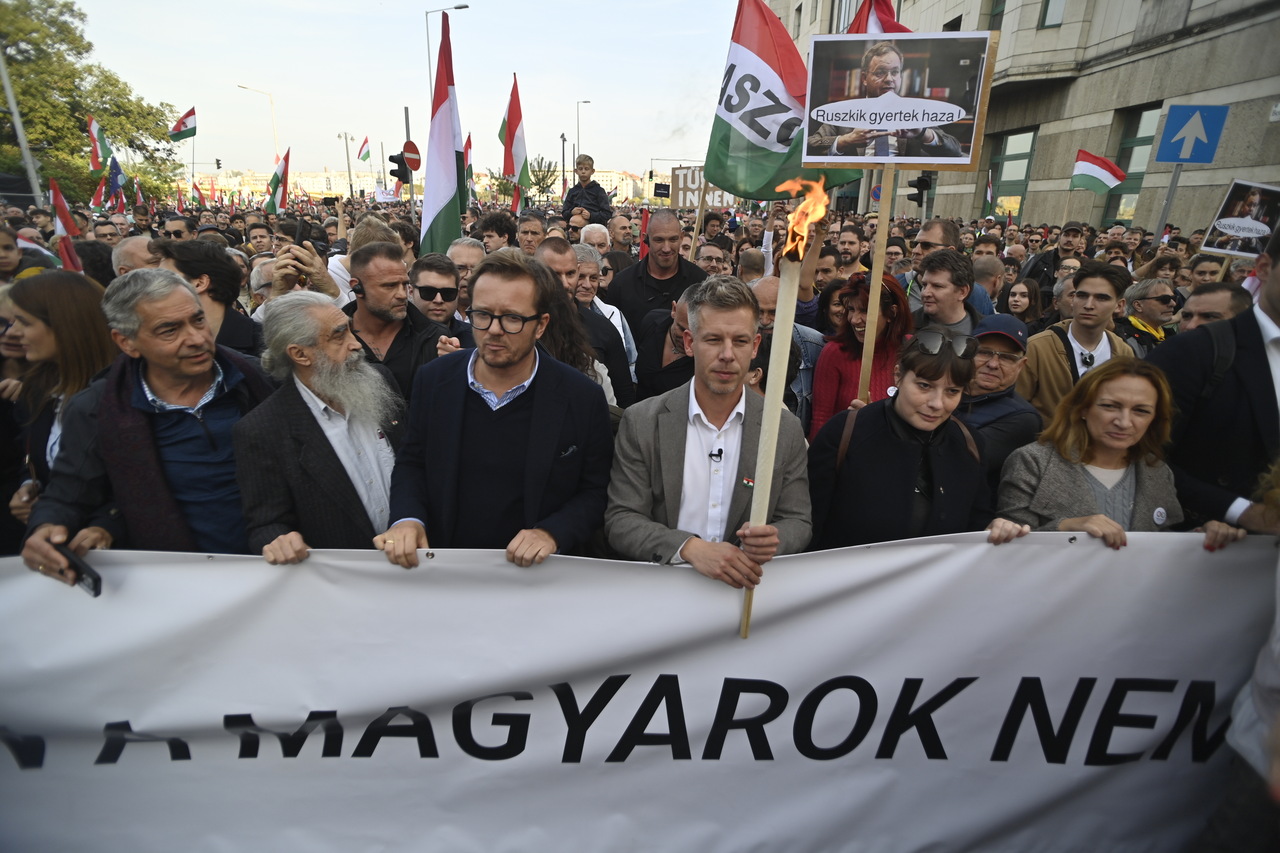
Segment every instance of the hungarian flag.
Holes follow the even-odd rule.
[[[739,0],[727,61],[706,158],[705,176],[710,185],[747,199],[789,198],[791,194],[775,189],[781,182],[799,177],[815,181],[824,177],[827,189],[861,178],[861,171],[848,169],[823,171],[801,168],[805,136],[807,70],[785,26],[763,0]],[[742,93],[748,93],[750,104],[743,104]],[[756,114],[755,106],[768,108]]]
[[[196,112],[194,106],[180,117],[173,127],[169,132],[170,140],[175,142],[196,136]]]
[[[192,184],[192,189],[195,195],[196,200],[201,207],[206,207],[208,206],[205,195],[198,183],[198,181],[193,179]]]
[[[99,209],[104,206],[107,196],[106,191],[107,177],[104,175],[101,180],[90,203],[91,208]]]
[[[51,178],[49,182],[49,192],[54,213],[54,232],[57,237],[57,249],[64,269],[82,272],[83,267],[79,258],[72,245],[71,237],[77,236],[81,233],[71,217],[69,208],[56,180]]]
[[[461,215],[466,205],[465,171],[462,136],[455,89],[448,13],[442,13],[442,35],[439,51],[425,169],[422,212],[421,253],[445,253],[453,240],[461,236]]]
[[[184,205],[183,194],[179,186],[178,192],[176,194],[176,201],[175,208],[178,213],[185,215],[186,211]]]
[[[116,195],[116,205],[117,203],[116,212],[118,214],[126,214],[127,207],[126,206],[125,195],[123,190]]]
[[[144,204],[144,198],[139,177],[135,176],[134,180],[135,186],[135,205],[140,205]]]
[[[984,216],[992,214],[994,200],[991,174],[989,171],[988,176],[984,208]]]
[[[532,182],[529,170],[527,152],[525,143],[523,119],[518,90],[518,81],[513,73],[513,85],[506,113],[499,131],[499,140],[503,145],[503,176],[513,182],[512,211],[518,211],[522,187],[530,187]]]
[[[370,139],[366,136],[360,147],[358,154],[358,159],[361,161],[369,161],[371,154],[369,140]]]
[[[279,214],[287,208],[288,198],[288,174],[290,149],[286,149],[285,153],[276,167],[267,189],[268,195],[265,212]]]
[[[463,148],[464,156],[464,174],[467,193],[467,199],[468,203],[475,198],[475,184],[474,173],[472,163],[472,145],[470,132],[468,134]]]
[[[893,33],[908,33],[913,32],[897,22],[892,0],[863,0],[862,4],[852,20],[847,32],[851,34],[865,33],[870,34]]]
[[[1123,181],[1127,175],[1116,164],[1109,160],[1080,149],[1077,154],[1070,185],[1071,189],[1081,188],[1090,190],[1100,195],[1104,195]]]
[[[87,119],[87,127],[90,144],[90,157],[91,171],[101,170],[112,154],[112,150],[98,122],[90,115]]]

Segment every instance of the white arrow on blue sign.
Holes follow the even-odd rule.
[[[1229,107],[1221,105],[1170,105],[1154,161],[1162,163],[1208,164],[1213,162],[1224,129]]]

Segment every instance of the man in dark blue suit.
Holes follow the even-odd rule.
[[[1197,524],[1214,518],[1258,533],[1278,531],[1275,522],[1266,518],[1260,503],[1252,500],[1259,479],[1280,454],[1280,230],[1272,236],[1265,252],[1257,257],[1255,271],[1261,282],[1257,305],[1229,319],[1218,321],[1178,335],[1153,349],[1147,359],[1164,369],[1172,387],[1176,412],[1168,461],[1175,473],[1178,496],[1188,520]]]
[[[547,266],[522,254],[502,252],[488,256],[472,272],[470,319],[477,347],[428,362],[415,376],[408,425],[392,476],[390,502],[391,527],[373,541],[393,563],[408,568],[418,565],[417,550],[428,548],[504,548],[509,560],[523,567],[542,562],[549,554],[578,552],[603,521],[613,446],[607,403],[601,388],[581,373],[538,351],[536,344],[548,327],[550,299],[564,299],[559,283]]]

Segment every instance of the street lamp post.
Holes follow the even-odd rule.
[[[268,96],[272,121],[273,135],[273,163],[278,161],[279,153],[279,146],[275,107],[272,93],[239,84],[237,84],[238,88]]]
[[[429,85],[429,98],[434,98],[434,85],[431,56],[431,45],[429,15],[436,13],[454,10],[460,10],[469,8],[468,4],[463,3],[448,7],[443,7],[438,9],[428,10],[424,13],[424,17],[426,25]]]
[[[591,100],[578,100],[575,107],[577,122],[575,144],[575,168],[576,166],[576,156],[582,153],[580,138],[580,106],[583,104],[590,104]]]
[[[349,142],[355,138],[345,131],[338,134],[338,138],[343,139],[345,148],[349,185],[349,199],[354,199],[355,196],[349,147]]]
[[[563,133],[559,136],[562,143],[562,156],[561,160],[562,172],[562,201],[567,189],[565,153],[565,147],[567,143],[566,135]]]

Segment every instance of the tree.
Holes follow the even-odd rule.
[[[145,192],[160,194],[180,170],[167,132],[178,112],[168,103],[153,105],[136,96],[129,85],[107,68],[85,61],[93,47],[82,32],[86,17],[71,1],[35,2],[31,0],[7,0],[0,4],[0,50],[4,51],[17,102],[34,155],[42,161],[42,178],[56,177],[70,201],[87,202],[98,184],[98,176],[89,174],[87,116],[95,116],[128,174],[142,176]],[[10,171],[20,163],[15,131],[10,121],[0,122],[0,168]]]
[[[549,161],[539,154],[530,164],[529,170],[532,187],[530,188],[535,196],[539,195],[546,196],[552,195],[552,191],[559,179],[557,164],[553,161]]]
[[[514,186],[513,180],[501,175],[501,170],[496,170],[490,169],[490,190],[492,193],[495,201],[509,201],[512,197]]]

